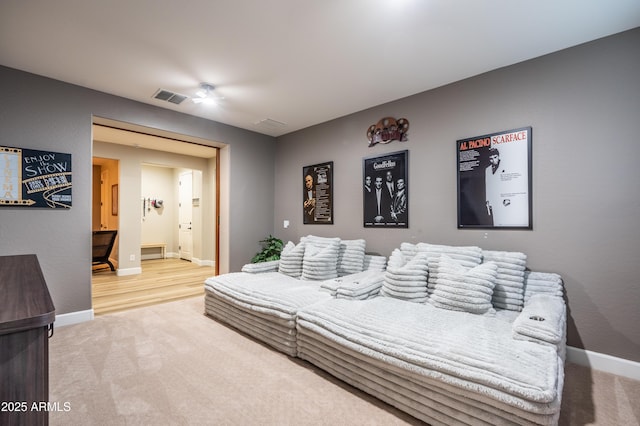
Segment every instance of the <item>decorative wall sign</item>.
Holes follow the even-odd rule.
[[[386,144],[395,140],[403,142],[407,141],[407,134],[409,127],[409,122],[406,118],[401,118],[397,120],[391,117],[386,117],[381,119],[375,124],[370,126],[367,130],[366,134],[369,141],[369,148],[379,143]]]
[[[458,228],[481,228],[532,229],[531,152],[531,126],[470,138],[457,141],[457,161],[458,217]]]
[[[72,204],[72,163],[70,154],[0,146],[0,206],[48,207],[53,208],[70,208]]]
[[[326,163],[308,166],[303,167],[303,224],[333,224],[333,162]]]
[[[365,228],[385,227],[390,228],[408,228],[408,150],[363,159],[363,177],[364,181],[363,196],[363,220]]]

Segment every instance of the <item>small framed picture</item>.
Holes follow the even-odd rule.
[[[119,189],[118,184],[113,184],[111,188],[112,191],[111,198],[112,215],[116,216],[118,215],[119,195]]]
[[[365,228],[408,228],[409,224],[408,172],[408,150],[363,158],[363,223]]]
[[[333,161],[320,164],[312,165],[303,167],[303,224],[333,224]]]

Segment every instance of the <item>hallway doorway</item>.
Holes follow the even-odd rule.
[[[118,216],[119,202],[118,198],[119,182],[119,161],[114,159],[94,157],[92,161],[92,186],[93,190],[92,201],[92,231],[118,230]],[[117,268],[118,260],[118,241],[117,238],[110,256],[110,260]]]
[[[161,225],[162,232],[150,231],[154,244],[162,245],[161,258],[176,259],[188,257],[196,267],[203,266],[208,270],[204,275],[212,276],[217,274],[219,266],[219,244],[218,223],[220,199],[219,188],[219,171],[218,148],[181,141],[176,134],[171,138],[110,126],[95,124],[93,125],[93,154],[97,157],[119,160],[117,173],[119,193],[117,221],[119,233],[118,271],[115,276],[141,275],[150,263],[149,251],[144,248],[149,245],[143,234],[143,221],[172,215],[164,204],[173,197],[176,207],[179,196],[177,183],[173,195],[162,194],[148,185],[143,192],[142,173],[143,168],[163,168],[172,170],[177,176],[189,171],[192,175],[192,197],[185,196],[190,206],[197,206],[197,215],[192,211],[191,228],[199,222],[199,228],[192,230],[199,238],[192,238],[193,243],[185,255],[182,251],[177,208],[170,225]],[[98,214],[94,212],[92,221],[94,227],[101,222],[95,219]],[[103,206],[95,204],[93,209],[103,211]],[[170,263],[164,273],[169,273]],[[194,285],[203,285],[201,280]],[[109,178],[114,179],[110,171]],[[98,189],[94,185],[94,194]]]

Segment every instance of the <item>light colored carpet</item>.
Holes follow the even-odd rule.
[[[196,297],[97,317],[94,321],[58,328],[50,342],[50,400],[71,410],[50,413],[50,425],[420,425],[419,421],[335,379],[306,362],[282,354],[203,315],[203,297]],[[639,425],[640,382],[610,375],[568,363],[560,425]]]

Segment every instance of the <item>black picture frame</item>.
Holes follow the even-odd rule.
[[[409,209],[408,150],[404,150],[385,154],[367,157],[363,158],[363,227],[368,228],[409,228]],[[376,191],[377,181],[380,185],[380,192]],[[387,183],[392,183],[392,189],[388,189]]]
[[[303,167],[302,206],[303,204],[303,224],[333,224],[334,217],[333,212],[333,161]]]
[[[458,229],[519,229],[532,230],[532,127],[528,126],[459,140],[456,143]]]

